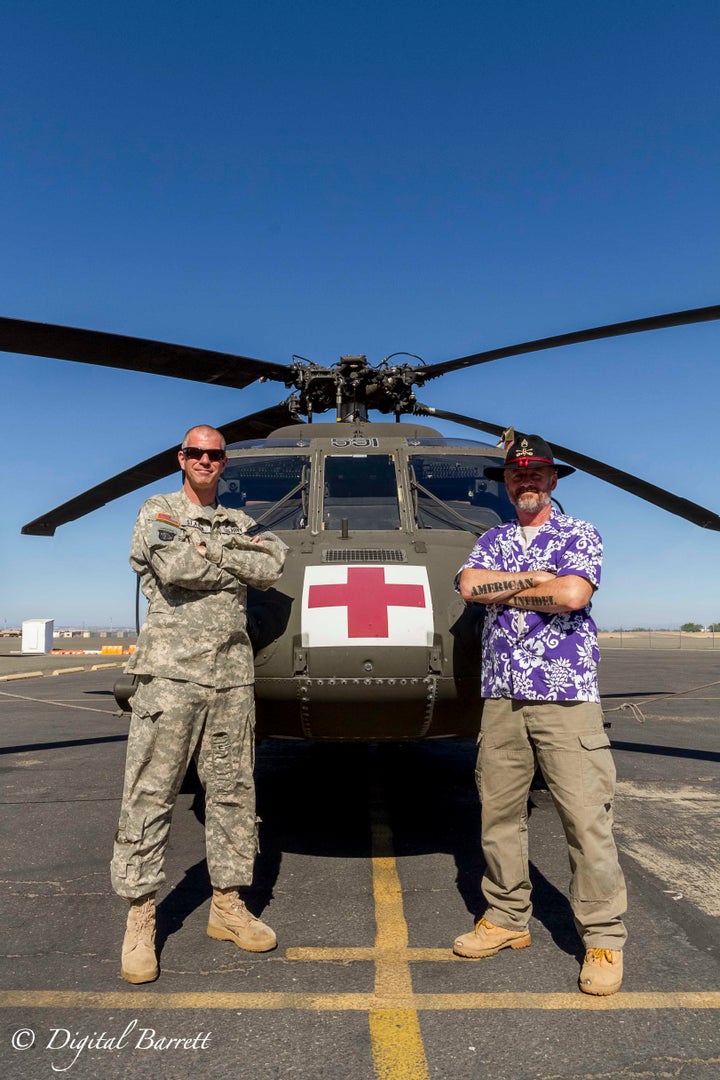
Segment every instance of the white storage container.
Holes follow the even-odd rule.
[[[32,619],[23,621],[22,626],[22,636],[21,647],[23,653],[51,653],[53,646],[54,619]]]

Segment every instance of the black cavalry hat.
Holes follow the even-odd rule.
[[[555,470],[559,478],[568,476],[576,471],[572,466],[554,463],[552,447],[538,435],[526,435],[516,434],[513,442],[507,451],[505,462],[503,466],[489,466],[484,469],[484,475],[491,480],[503,481],[505,468],[518,469],[536,466],[549,466]]]

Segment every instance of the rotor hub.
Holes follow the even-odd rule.
[[[294,415],[312,416],[335,408],[337,419],[367,419],[370,408],[382,413],[408,414],[413,412],[415,403],[413,387],[420,379],[421,372],[407,364],[387,366],[384,361],[380,366],[370,366],[365,355],[343,355],[337,364],[328,367],[296,360],[291,367],[286,385],[293,386],[297,392],[289,404]]]

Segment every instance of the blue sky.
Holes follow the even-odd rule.
[[[720,302],[720,159],[718,73],[720,9],[711,1],[617,3],[354,0],[136,2],[13,0],[4,10],[0,95],[0,314],[215,348],[286,363],[295,352],[325,364],[360,351],[374,361],[403,348],[433,363],[491,347],[596,325]],[[128,625],[133,622],[133,579],[126,561],[132,522],[147,488],[61,529],[53,539],[21,537],[22,523],[174,442],[191,423],[225,422],[276,402],[285,389],[271,384],[235,391],[39,358],[2,355],[4,454],[0,626],[42,616],[59,624]],[[506,359],[430,383],[419,396],[429,404],[542,434],[720,511],[717,476],[720,322]],[[719,534],[699,529],[591,478],[576,475],[560,483],[565,511],[594,521],[606,540],[605,576],[594,610],[604,628],[720,621]],[[439,423],[447,435],[468,432]]]

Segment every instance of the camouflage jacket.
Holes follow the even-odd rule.
[[[153,496],[143,504],[136,522],[131,543],[130,564],[141,577],[142,589],[149,602],[147,616],[139,636],[137,647],[127,666],[127,671],[189,681],[220,688],[254,683],[253,655],[246,627],[246,596],[248,584],[265,591],[279,579],[288,547],[272,533],[263,533],[253,542],[245,534],[255,522],[241,511],[220,506],[209,510],[190,501],[182,490],[173,494]],[[196,545],[204,542],[207,552],[201,555]]]

